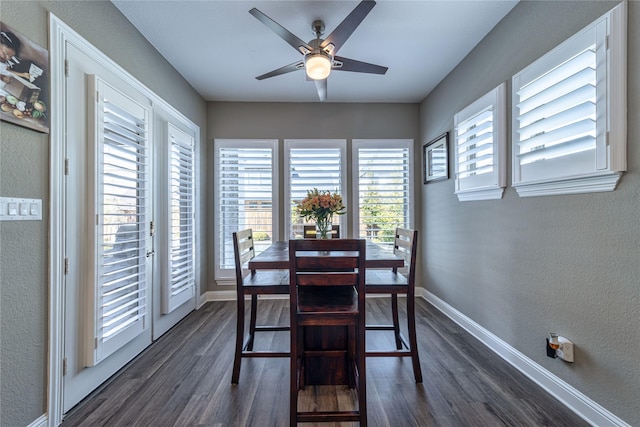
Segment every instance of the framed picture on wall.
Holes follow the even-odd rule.
[[[6,24],[0,20],[0,120],[12,123],[45,133],[49,133],[49,98],[48,51]]]
[[[446,132],[423,146],[424,184],[437,181],[448,179],[448,132]]]

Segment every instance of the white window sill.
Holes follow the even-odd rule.
[[[504,189],[503,187],[493,187],[489,188],[482,188],[470,190],[462,191],[455,192],[460,202],[467,201],[492,200],[501,199],[503,195]]]
[[[520,197],[531,197],[553,195],[588,193],[613,191],[616,187],[619,180],[623,172],[606,172],[601,174],[578,177],[571,177],[563,178],[551,181],[546,181],[512,184]]]

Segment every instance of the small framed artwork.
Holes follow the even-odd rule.
[[[423,146],[424,184],[437,181],[448,179],[448,131]]]
[[[48,106],[49,102],[48,59],[48,51],[5,23],[0,20],[0,120],[12,123],[44,133],[49,133],[49,113]]]

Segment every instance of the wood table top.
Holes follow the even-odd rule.
[[[269,248],[254,257],[248,264],[248,268],[252,270],[267,269],[289,269],[289,246],[287,241],[279,241],[273,243]],[[366,268],[397,268],[404,266],[404,260],[390,251],[372,242],[367,241],[366,254]]]

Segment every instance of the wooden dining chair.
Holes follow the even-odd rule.
[[[316,238],[316,229],[315,225],[304,225],[303,232],[303,238],[307,239],[312,238]],[[334,224],[333,226],[332,224],[332,229],[331,234],[332,238],[340,238],[340,226],[336,224]]]
[[[394,246],[394,253],[405,260],[405,267],[399,270],[395,269],[389,270],[369,269],[366,273],[366,294],[390,294],[391,299],[392,325],[377,325],[367,324],[365,329],[379,331],[393,331],[395,336],[396,349],[381,351],[367,351],[367,357],[411,357],[416,384],[422,382],[422,375],[418,353],[415,320],[415,268],[417,241],[418,234],[417,230],[397,228],[395,233]],[[398,295],[406,295],[406,303],[408,342],[400,330],[398,309]]]
[[[289,241],[290,309],[291,335],[290,412],[290,423],[293,427],[299,422],[359,422],[361,426],[366,426],[367,420],[366,402],[365,315],[365,275],[366,241],[361,239],[304,239]],[[319,411],[298,412],[298,391],[305,387],[306,365],[310,360],[320,357],[330,358],[335,357],[337,353],[346,358],[348,384],[350,388],[355,388],[358,396],[358,409],[349,411]],[[306,333],[312,333],[309,329],[314,327],[346,327],[347,333],[346,349],[342,350],[334,348],[307,348]]]
[[[231,383],[238,384],[242,358],[269,357],[290,357],[290,352],[278,351],[253,351],[255,333],[266,331],[288,331],[290,326],[280,326],[256,325],[259,295],[289,294],[289,270],[257,270],[251,271],[245,268],[246,263],[255,257],[253,234],[250,228],[233,233],[233,240],[236,276],[237,321],[235,351]],[[251,296],[249,330],[245,335],[245,296]]]

